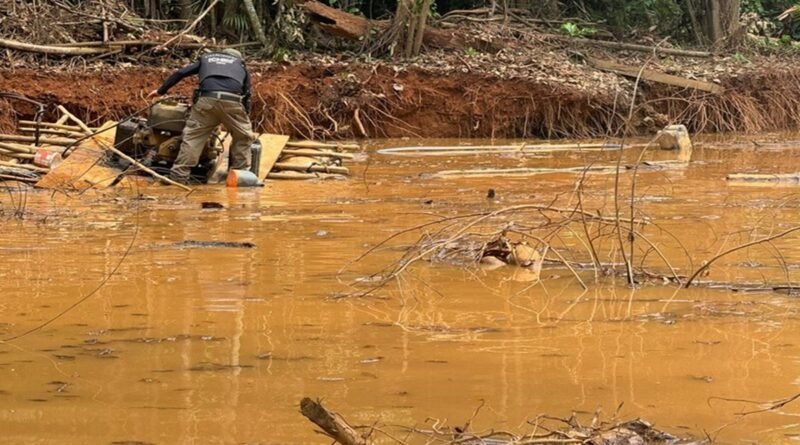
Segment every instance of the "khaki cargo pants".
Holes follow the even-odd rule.
[[[250,119],[242,104],[238,102],[223,100],[211,97],[200,97],[192,107],[182,135],[182,142],[179,153],[172,168],[169,176],[173,179],[185,182],[189,177],[191,169],[197,165],[212,132],[221,122],[232,137],[232,141],[230,149],[230,169],[250,169],[251,159],[250,146],[254,140]]]

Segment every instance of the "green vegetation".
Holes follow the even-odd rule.
[[[673,44],[720,49],[736,48],[748,31],[776,39],[779,45],[800,40],[800,17],[789,13],[781,22],[777,18],[795,4],[797,0],[506,0],[502,2],[493,0],[320,0],[333,7],[369,19],[394,19],[393,35],[396,43],[385,45],[404,48],[404,54],[414,54],[416,49],[414,27],[424,27],[424,21],[417,19],[424,14],[430,22],[451,11],[484,8],[502,16],[506,6],[514,14],[523,12],[530,16],[552,21],[554,30],[575,38],[600,36],[622,38],[637,38],[646,35],[656,39],[668,38]],[[291,0],[220,0],[198,28],[198,32],[230,41],[260,41],[270,48],[301,49],[306,42],[304,35],[309,30],[299,9]],[[140,14],[151,19],[186,19],[195,16],[208,7],[212,0],[130,0],[128,4]]]

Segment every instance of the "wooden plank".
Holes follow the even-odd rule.
[[[625,76],[634,78],[639,77],[641,72],[641,78],[650,81],[675,86],[705,91],[716,94],[721,94],[726,90],[721,86],[714,83],[689,79],[682,77],[666,74],[658,71],[646,69],[641,71],[641,67],[629,66],[606,60],[592,58],[588,58],[589,63],[597,69],[611,72]]]
[[[288,135],[262,134],[257,138],[261,145],[261,150],[259,167],[258,180],[263,181],[267,176],[280,156],[283,149],[286,145],[289,139]]]
[[[117,130],[111,127],[115,123],[107,122],[101,129],[102,133],[79,144],[65,160],[58,165],[36,183],[36,187],[40,188],[60,190],[83,190],[93,187],[109,187],[121,173],[119,170],[101,165],[102,160],[107,152],[98,145],[102,143],[112,144]]]

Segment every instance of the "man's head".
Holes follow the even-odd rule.
[[[237,50],[232,48],[226,48],[221,51],[221,52],[228,55],[235,57],[239,59],[243,59],[243,57],[241,53]]]

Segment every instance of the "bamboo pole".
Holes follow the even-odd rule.
[[[61,123],[40,122],[25,120],[20,120],[19,123],[20,126],[27,126],[38,127],[51,128],[72,131],[82,131],[81,127],[74,125],[65,125]],[[96,130],[96,128],[89,127],[93,130]],[[66,116],[65,120],[69,118]]]
[[[46,173],[50,171],[50,169],[40,167],[29,164],[19,164],[11,162],[5,161],[0,161],[0,166],[2,166],[25,169],[36,172]]]
[[[38,142],[50,145],[67,146],[71,145],[77,142],[76,139],[64,138],[58,138],[40,137]],[[31,143],[36,142],[36,138],[33,136],[26,136],[16,135],[0,134],[0,141],[15,142],[24,142]]]
[[[0,155],[13,158],[24,159],[32,159],[34,158],[34,154],[27,153],[23,153],[11,151],[1,148],[0,149]]]
[[[102,148],[115,154],[133,165],[140,170],[148,173],[159,180],[168,184],[173,185],[190,192],[194,190],[193,189],[183,184],[177,182],[156,172],[138,161],[119,150],[112,145],[109,145],[96,138],[92,138],[93,141]],[[104,132],[105,130],[101,128],[98,134]]]
[[[58,105],[57,109],[64,115],[77,124],[81,129],[84,132],[88,135],[90,135],[94,133],[84,122],[75,116],[66,109],[62,105]]]
[[[7,143],[0,142],[0,147],[8,151],[11,151],[19,153],[34,153],[35,149],[32,147],[17,144]]]
[[[85,136],[80,132],[66,130],[51,128],[36,128],[22,127],[18,130],[23,133],[34,133],[38,132],[41,134],[47,134],[59,136],[72,137],[79,138]]]
[[[39,178],[31,178],[14,176],[12,175],[0,174],[0,180],[14,180],[22,182],[26,182],[33,183],[38,182]]]

